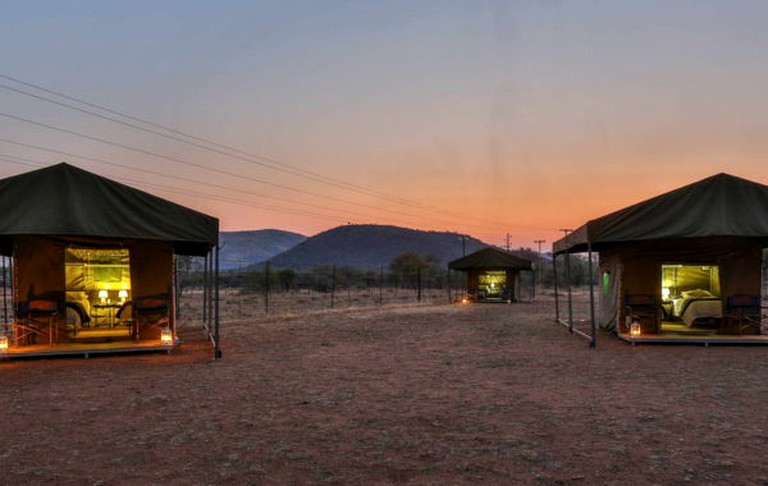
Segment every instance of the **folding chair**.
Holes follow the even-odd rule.
[[[143,338],[160,339],[161,332],[163,328],[169,327],[170,323],[169,307],[169,299],[166,294],[137,298],[132,302],[135,325],[135,338],[139,339]]]
[[[58,318],[59,314],[58,303],[52,300],[38,299],[33,299],[22,305],[17,321],[14,325],[14,344],[17,346],[31,344],[36,344],[38,335],[43,338],[47,338],[49,346],[52,346],[54,342],[58,337]]]
[[[747,330],[747,334],[754,335],[759,335],[763,333],[762,324],[762,313],[760,296],[739,294],[729,297],[726,302],[726,307],[724,317],[729,324],[729,330],[734,326],[739,335],[743,335]]]

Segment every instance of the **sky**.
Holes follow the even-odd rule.
[[[64,161],[218,217],[223,231],[278,228],[311,235],[342,224],[389,224],[413,228],[469,234],[492,244],[534,248],[540,239],[546,251],[565,229],[577,228],[588,220],[723,171],[768,185],[768,3],[761,0],[428,0],[133,1],[8,0],[0,17],[0,178]]]

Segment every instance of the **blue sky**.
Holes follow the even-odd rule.
[[[514,245],[531,246],[534,238],[555,239],[558,230],[723,170],[767,184],[768,72],[764,59],[768,58],[768,3],[760,1],[601,1],[595,0],[481,1],[229,1],[103,2],[43,1],[5,2],[0,24],[0,73],[97,104],[377,192],[371,195],[292,175],[136,131],[0,88],[2,112],[245,176],[248,180],[125,150],[0,116],[1,137],[86,157],[66,157],[0,141],[0,177],[31,169],[19,162],[50,164],[62,159],[218,216],[224,229],[280,228],[310,234],[346,222],[377,223],[466,232],[499,244],[509,232]],[[292,187],[294,191],[257,183],[254,178]],[[86,156],[122,165],[97,163]]]

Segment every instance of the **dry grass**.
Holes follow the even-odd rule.
[[[183,327],[184,347],[173,354],[77,359],[0,362],[0,403],[5,414],[0,433],[0,456],[5,484],[95,484],[166,483],[177,484],[385,484],[411,482],[418,484],[566,484],[674,484],[679,483],[768,484],[768,466],[762,457],[768,445],[768,420],[764,412],[768,389],[765,373],[768,349],[759,347],[629,346],[602,335],[595,351],[554,323],[552,302],[546,298],[534,304],[458,306],[440,305],[379,309],[328,310],[300,315],[251,317],[222,326],[224,359],[212,363],[210,348],[197,327]]]

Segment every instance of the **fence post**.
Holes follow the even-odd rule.
[[[269,314],[269,274],[270,268],[269,261],[267,261],[265,267],[265,314]]]
[[[417,302],[421,302],[421,269],[419,266],[417,269]]]
[[[335,307],[334,306],[335,287],[336,277],[336,267],[334,264],[332,267],[332,272],[331,293],[331,308]]]

